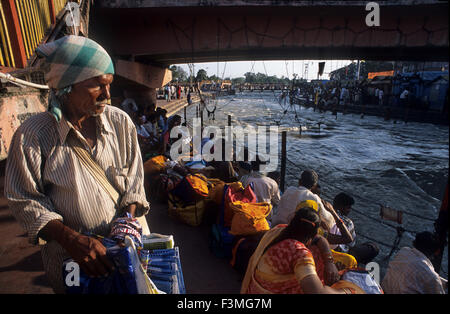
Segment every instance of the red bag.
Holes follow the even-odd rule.
[[[233,218],[234,212],[230,205],[233,202],[240,201],[246,203],[257,203],[257,198],[250,185],[244,189],[241,184],[237,185],[232,183],[226,191],[224,202],[224,227],[231,227],[231,223]]]

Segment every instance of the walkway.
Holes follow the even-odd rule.
[[[156,106],[164,109],[167,110],[167,117],[169,117],[174,114],[178,112],[179,115],[180,110],[188,106],[187,100],[186,97],[182,97],[184,98],[172,100],[168,102],[164,99],[157,99]],[[197,95],[192,94],[192,104],[196,103],[200,101],[200,97]]]

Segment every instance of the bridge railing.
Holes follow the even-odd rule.
[[[36,48],[40,43],[44,41],[49,32],[56,23],[57,16],[63,11],[68,0],[0,0],[0,38],[1,42],[0,49],[0,65],[5,67],[16,68],[25,68],[33,55]],[[71,1],[80,3],[81,0]]]

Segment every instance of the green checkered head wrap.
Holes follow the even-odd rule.
[[[43,44],[36,48],[36,53],[41,57],[45,58],[45,79],[49,87],[53,89],[62,89],[82,81],[105,74],[114,74],[114,67],[111,58],[103,47],[87,37],[69,35],[61,38],[55,41]]]

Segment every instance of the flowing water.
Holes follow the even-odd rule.
[[[379,214],[381,204],[403,211],[403,228],[407,230],[403,234],[399,247],[411,246],[416,232],[433,231],[433,223],[438,215],[448,178],[449,158],[449,127],[421,123],[397,121],[386,121],[382,118],[338,113],[336,117],[329,112],[320,113],[312,109],[298,106],[291,107],[288,102],[279,98],[279,92],[262,91],[240,93],[210,101],[206,108],[210,111],[216,106],[214,122],[204,114],[204,125],[226,126],[228,114],[232,116],[232,124],[244,126],[278,125],[280,134],[279,147],[281,143],[281,131],[287,130],[287,159],[286,186],[297,185],[298,179],[302,171],[308,168],[313,169],[319,174],[319,183],[322,188],[322,197],[331,202],[335,195],[343,191],[352,195],[356,202],[349,217],[354,221],[358,242],[377,240],[381,252],[375,260],[381,265],[381,274],[385,271],[389,255],[397,234],[395,222],[382,221]],[[448,278],[448,250],[446,249],[440,274],[444,277]],[[187,111],[188,120],[195,116],[196,108],[192,105]],[[280,146],[278,151],[273,154],[280,159]]]

